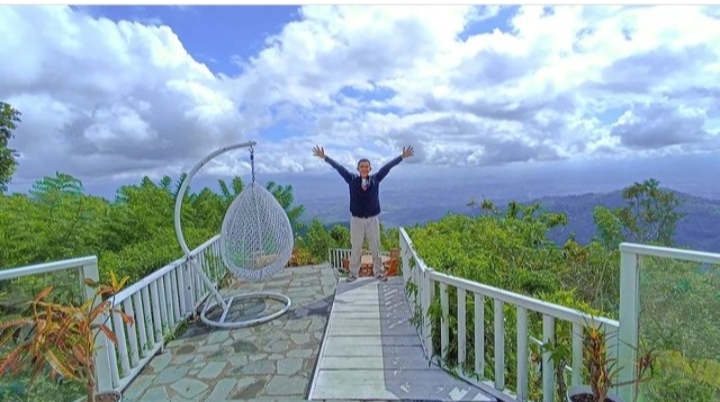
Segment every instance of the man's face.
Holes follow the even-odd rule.
[[[361,177],[365,178],[369,176],[369,172],[371,171],[371,167],[369,162],[365,161],[363,161],[358,164],[358,170],[360,174]]]

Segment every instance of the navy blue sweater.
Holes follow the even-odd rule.
[[[403,160],[402,156],[398,156],[380,168],[375,174],[369,175],[368,180],[368,189],[362,190],[362,180],[360,175],[351,173],[344,167],[327,156],[324,160],[337,170],[349,186],[350,200],[350,211],[352,216],[362,218],[367,218],[379,215],[381,211],[379,199],[379,187],[380,183],[387,175],[391,169],[399,164]]]

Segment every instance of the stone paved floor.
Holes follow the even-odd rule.
[[[336,288],[338,273],[327,265],[308,267],[286,268],[267,282],[260,284],[241,283],[238,288],[245,292],[261,290],[280,292],[290,297],[293,304],[289,312],[276,320],[250,328],[231,330],[209,328],[199,320],[189,326],[187,331],[177,339],[169,342],[163,353],[155,357],[124,393],[123,402],[207,401],[217,402],[237,400],[302,400],[306,399]],[[262,310],[265,304],[257,301],[249,310]],[[268,310],[278,306],[269,301]]]

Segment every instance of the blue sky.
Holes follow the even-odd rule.
[[[104,17],[116,22],[123,20],[155,25],[167,25],[177,34],[187,51],[198,61],[204,63],[215,73],[220,73],[232,76],[239,74],[242,70],[234,60],[238,58],[245,61],[262,50],[266,38],[281,31],[283,26],[298,18],[299,7],[289,6],[89,6],[76,8],[97,17]]]
[[[81,6],[12,6],[0,8],[0,51],[16,56],[0,66],[0,95],[24,114],[12,146],[23,154],[15,180],[26,184],[59,170],[89,180],[137,180],[143,176],[177,175],[211,151],[241,138],[257,138],[258,171],[267,174],[327,173],[327,167],[310,153],[313,145],[324,145],[333,157],[348,166],[365,156],[378,166],[398,154],[403,145],[414,144],[417,156],[408,162],[433,172],[438,166],[455,166],[469,172],[556,163],[574,170],[572,162],[594,160],[613,165],[616,160],[683,155],[720,151],[719,101],[720,31],[716,13],[705,7],[529,7],[477,8],[466,7],[284,6]],[[243,158],[227,157],[214,164],[208,176],[225,176],[249,173]],[[493,17],[466,22],[478,15]]]
[[[198,61],[204,63],[214,72],[233,76],[242,72],[234,60],[238,58],[245,61],[262,50],[266,38],[279,33],[285,25],[300,18],[300,8],[295,6],[75,6],[74,8],[88,13],[96,17],[104,17],[116,22],[124,20],[156,25],[168,25],[176,33],[187,50]],[[506,31],[510,28],[508,23],[519,7],[513,6],[501,9],[495,17],[470,23],[459,37],[464,40],[473,35],[491,32],[496,29]],[[344,94],[354,97],[359,95],[349,90]],[[388,94],[380,91],[379,98]]]

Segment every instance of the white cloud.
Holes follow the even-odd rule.
[[[239,76],[216,75],[190,55],[168,26],[130,22],[116,23],[64,7],[0,7],[0,51],[7,57],[0,65],[0,96],[24,114],[13,144],[24,156],[16,178],[32,180],[58,170],[86,178],[177,173],[211,150],[237,140],[257,137],[257,169],[261,172],[298,172],[328,168],[310,154],[313,146],[319,143],[336,159],[351,166],[359,157],[370,157],[376,167],[398,154],[403,145],[414,144],[416,151],[415,163],[487,166],[513,162],[707,151],[720,148],[719,132],[720,90],[720,22],[716,11],[703,7],[522,7],[509,20],[507,29],[468,35],[465,30],[499,14],[498,7],[430,6],[406,7],[304,6],[298,19],[267,40],[265,48],[249,60],[235,60],[244,68]],[[205,174],[247,173],[248,159],[237,152],[210,165]],[[294,137],[271,141],[262,134],[277,125],[291,127]],[[366,96],[352,97],[341,91],[351,89]]]

